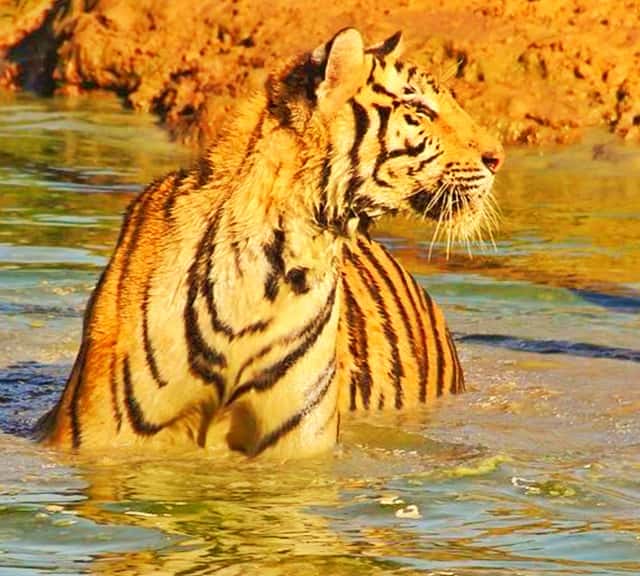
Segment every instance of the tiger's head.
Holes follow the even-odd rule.
[[[314,161],[317,165],[318,196],[314,200],[317,221],[322,225],[345,229],[355,221],[361,224],[388,213],[407,212],[435,220],[439,229],[446,229],[449,240],[456,238],[467,240],[480,236],[480,231],[494,222],[495,206],[491,191],[495,173],[503,163],[504,153],[501,144],[479,127],[457,103],[450,91],[433,76],[419,67],[401,59],[401,34],[397,33],[380,44],[366,48],[358,31],[349,27],[312,52],[305,55],[282,74],[272,76],[267,83],[268,109],[282,126],[295,132],[300,141],[313,141],[320,154]]]

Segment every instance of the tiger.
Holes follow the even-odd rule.
[[[332,450],[339,438],[341,415],[382,410],[408,410],[464,388],[464,377],[452,338],[440,309],[384,247],[370,238],[370,226],[385,214],[408,213],[433,220],[453,237],[467,239],[480,233],[491,213],[493,180],[505,154],[499,142],[464,113],[449,90],[432,75],[403,58],[400,32],[367,49],[360,31],[347,27],[322,45],[269,74],[262,91],[243,102],[215,142],[190,170],[179,170],[151,183],[129,206],[113,254],[86,306],[80,349],[59,402],[41,420],[36,433],[44,444],[71,450],[96,451],[118,446],[208,449],[254,457],[299,458]]]

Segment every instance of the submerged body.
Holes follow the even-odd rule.
[[[129,208],[116,249],[88,305],[80,351],[60,402],[41,422],[41,437],[52,445],[87,449],[121,445],[195,445],[237,450],[249,455],[305,456],[327,450],[336,443],[341,411],[410,408],[463,388],[462,371],[441,312],[402,267],[365,233],[370,221],[384,214],[408,210],[434,219],[462,238],[475,234],[486,216],[493,176],[502,160],[502,150],[457,105],[449,93],[424,72],[397,59],[398,35],[365,52],[359,33],[350,28],[267,82],[265,93],[251,100],[221,139],[192,171],[174,173],[148,187]]]

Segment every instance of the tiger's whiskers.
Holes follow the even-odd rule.
[[[443,182],[436,191],[433,197],[425,209],[423,214],[423,218],[425,218],[432,207],[434,207],[446,190],[446,186]],[[443,221],[444,215],[444,211],[441,211],[438,219],[436,225],[435,230],[430,243],[428,254],[428,259],[431,260],[432,253],[434,245],[438,238],[440,227]]]
[[[463,244],[469,257],[473,259],[472,245],[476,245],[482,253],[486,253],[486,242],[490,242],[493,250],[497,250],[494,234],[499,227],[500,213],[495,197],[490,190],[485,191],[482,201],[475,205],[470,197],[457,185],[441,184],[432,197],[423,213],[422,218],[426,218],[430,210],[441,203],[442,205],[429,246],[428,258],[431,259],[435,243],[446,234],[446,245],[445,249],[446,259],[450,258],[454,243],[458,242]],[[448,194],[446,199],[442,199],[444,194]]]

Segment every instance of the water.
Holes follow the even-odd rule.
[[[43,450],[24,437],[34,420],[52,403],[64,382],[79,343],[82,310],[90,291],[116,240],[121,212],[141,185],[172,167],[189,162],[189,153],[168,141],[151,119],[122,111],[116,100],[48,100],[2,96],[0,107],[0,429],[0,574],[292,574],[577,575],[627,575],[640,573],[640,150],[595,135],[578,147],[544,152],[512,151],[497,188],[504,220],[494,249],[475,249],[471,260],[462,249],[446,261],[443,246],[436,244],[432,261],[426,260],[431,230],[414,222],[388,221],[377,233],[443,304],[459,344],[471,391],[414,416],[375,417],[346,426],[342,447],[324,458],[282,465],[217,459],[196,452],[138,456],[119,454],[74,458]]]

